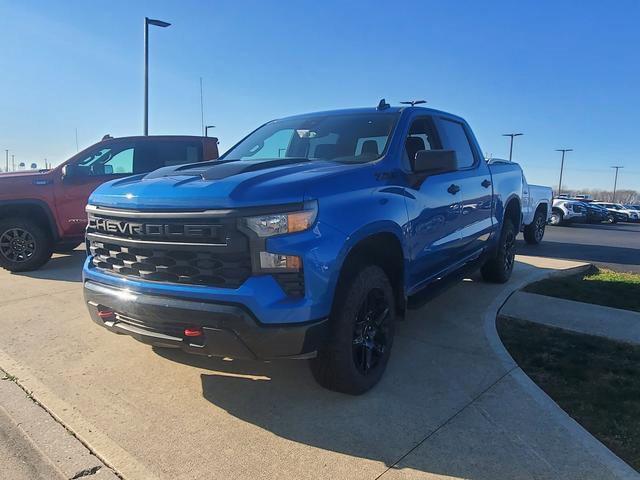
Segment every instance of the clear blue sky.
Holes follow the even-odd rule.
[[[151,30],[150,134],[200,134],[199,76],[204,80],[205,122],[214,124],[223,150],[260,123],[273,118],[301,112],[376,104],[382,96],[392,103],[406,99],[425,98],[431,106],[463,115],[471,123],[485,152],[501,158],[508,156],[508,141],[500,135],[515,130],[526,134],[516,140],[514,159],[522,164],[531,182],[557,184],[560,146],[576,149],[567,158],[564,183],[570,187],[612,188],[613,174],[610,165],[625,165],[619,187],[640,190],[640,27],[640,4],[637,0],[595,1],[333,1],[199,1],[108,2],[0,0],[0,160],[4,165],[4,148],[10,149],[18,161],[59,163],[76,151],[75,131],[77,127],[81,148],[97,141],[106,133],[118,136],[141,133],[143,97],[143,16],[171,21],[171,28]]]

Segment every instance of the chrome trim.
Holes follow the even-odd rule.
[[[87,213],[101,215],[126,218],[191,218],[195,217],[199,218],[204,216],[219,217],[229,216],[234,210],[230,209],[212,210],[185,212],[140,212],[128,210],[117,210],[102,208],[92,205],[87,205],[85,209]]]
[[[97,234],[99,233],[88,232],[86,235],[89,240],[94,240],[104,241],[107,243],[132,243],[146,245],[163,245],[183,247],[187,246],[190,247],[227,247],[228,243],[208,243],[186,242],[155,241],[133,239]]]

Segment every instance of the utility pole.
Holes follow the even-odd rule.
[[[564,165],[565,153],[573,151],[573,149],[556,149],[556,151],[562,152],[561,166],[558,190],[558,194],[559,196],[562,192],[562,185],[563,169]]]
[[[612,203],[615,203],[615,199],[617,186],[618,173],[619,169],[624,168],[623,166],[612,166],[611,168],[615,169],[615,176],[614,183],[613,194]]]
[[[160,20],[156,20],[145,17],[144,22],[144,135],[148,136],[148,65],[149,45],[148,40],[149,36],[149,25],[153,25],[164,28],[170,26],[171,24]]]
[[[524,134],[522,133],[509,133],[507,134],[503,134],[503,136],[508,137],[510,137],[510,143],[509,158],[510,163],[512,160],[513,147],[514,137],[521,136]]]
[[[203,96],[203,84],[202,77],[200,77],[200,93],[201,113],[201,119],[202,135],[206,137],[206,132],[204,122],[204,117]]]

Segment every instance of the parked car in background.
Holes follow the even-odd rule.
[[[638,222],[640,216],[640,212],[633,209],[627,209],[622,205],[617,203],[601,202],[592,202],[596,205],[601,205],[616,216],[617,221],[624,222]]]
[[[84,294],[92,320],[112,332],[127,334],[146,343],[177,348],[193,354],[249,359],[310,359],[313,375],[323,387],[351,394],[361,394],[379,382],[391,354],[396,318],[403,315],[410,298],[472,268],[480,268],[486,281],[507,282],[515,262],[515,238],[522,222],[522,171],[518,163],[487,163],[466,120],[445,112],[418,107],[391,107],[382,100],[377,108],[352,109],[308,114],[270,121],[250,134],[216,162],[168,168],[102,185],[90,196],[87,236],[89,255],[83,269]]]
[[[571,200],[567,198],[555,198],[553,201],[550,223],[552,225],[559,225],[568,224],[574,222],[585,222],[587,217],[587,212],[583,202],[579,201]]]
[[[103,140],[83,150],[53,170],[27,171],[0,174],[0,267],[15,272],[34,270],[44,265],[55,251],[62,252],[71,251],[83,242],[87,219],[85,208],[89,196],[96,187],[109,180],[149,172],[159,168],[216,159],[218,151],[216,138],[188,136],[149,136],[114,138],[106,136]]]
[[[607,222],[605,223],[616,223],[617,221],[615,215],[611,213],[605,208],[600,205],[594,204],[590,202],[583,202],[586,209],[586,222],[591,224]]]
[[[551,187],[528,184],[523,174],[523,196],[522,200],[523,222],[522,230],[525,241],[530,244],[538,244],[542,241],[544,234],[546,225],[551,217],[552,209],[553,193]]]

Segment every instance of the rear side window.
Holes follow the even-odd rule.
[[[199,162],[202,157],[201,151],[202,147],[200,143],[196,142],[161,140],[157,141],[142,142],[140,147],[142,154],[137,157],[134,168],[136,173],[146,173],[163,167],[180,165]]]
[[[462,123],[446,119],[441,119],[440,125],[446,144],[446,149],[456,150],[459,168],[466,168],[470,167],[474,164],[475,160],[471,146],[463,125]]]

